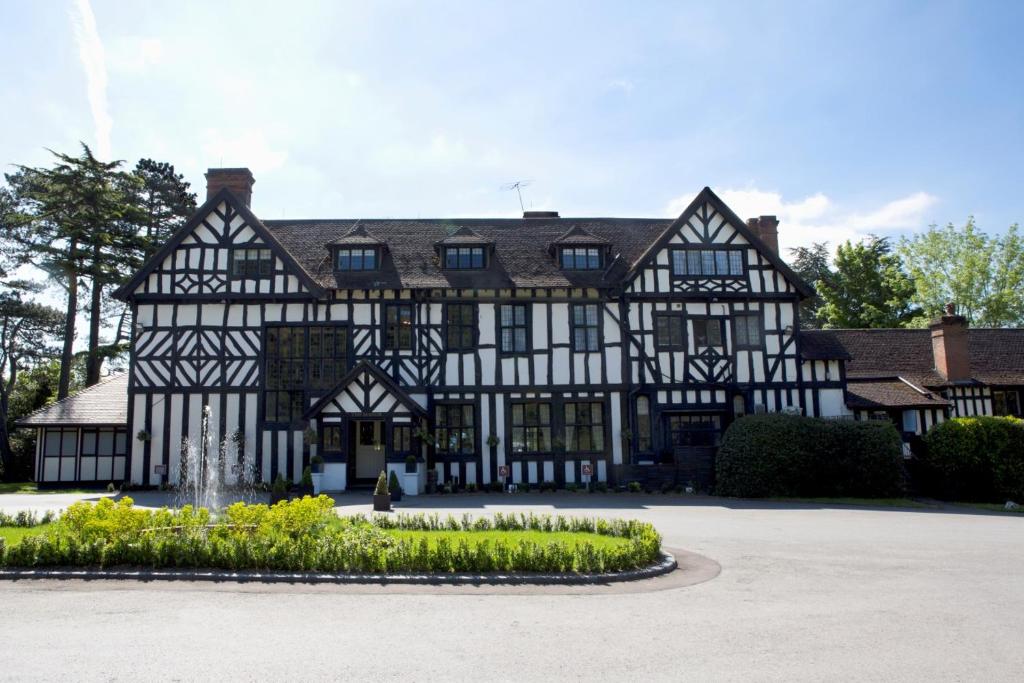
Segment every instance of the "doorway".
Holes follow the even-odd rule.
[[[666,436],[671,448],[679,477],[684,483],[691,482],[699,488],[706,490],[713,486],[714,474],[714,463],[722,432],[722,415],[711,413],[698,413],[694,414],[669,414],[665,416]]]
[[[353,456],[350,470],[350,481],[357,485],[374,485],[380,472],[385,469],[386,455],[384,420],[366,420],[360,419],[351,421],[351,427],[350,432],[352,444],[351,452]]]

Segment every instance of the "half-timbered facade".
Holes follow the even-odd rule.
[[[625,481],[644,468],[669,468],[678,482],[709,486],[714,453],[724,428],[740,414],[788,410],[816,416],[858,416],[863,396],[848,389],[847,366],[855,360],[844,340],[800,331],[798,303],[812,291],[778,258],[777,221],[769,216],[742,221],[707,187],[676,219],[564,218],[553,212],[526,212],[521,219],[347,220],[260,220],[248,208],[253,176],[245,169],[210,169],[207,202],[117,294],[131,306],[134,323],[125,422],[124,478],[142,487],[176,482],[187,443],[198,444],[205,406],[209,406],[209,440],[228,444],[228,477],[298,480],[314,455],[323,456],[326,487],[336,491],[371,482],[382,469],[403,469],[414,459],[421,488],[428,478],[462,484]],[[910,399],[913,408],[942,411],[950,397]],[[973,387],[952,387],[965,402]]]

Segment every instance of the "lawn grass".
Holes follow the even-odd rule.
[[[953,504],[959,507],[973,508],[996,512],[1016,514],[1024,514],[1024,506],[1020,506],[1014,509],[1008,510],[1005,508],[1005,504],[995,503],[967,503],[959,502]]]
[[[787,497],[769,498],[774,502],[790,502],[814,504],[864,506],[893,507],[922,508],[934,507],[922,502],[905,498],[870,498],[848,497],[813,497],[809,498]]]
[[[41,525],[33,527],[12,527],[0,526],[0,537],[5,541],[8,546],[18,542],[25,537],[39,534],[44,532],[50,525]]]
[[[37,484],[33,482],[0,482],[0,495],[5,494],[37,494],[70,493],[91,493],[106,492],[107,488],[82,489],[84,488],[38,489]]]
[[[485,541],[495,542],[500,539],[510,543],[517,544],[522,541],[544,545],[558,543],[564,543],[571,548],[589,542],[597,548],[613,549],[628,544],[630,539],[586,532],[551,532],[527,530],[515,531],[500,531],[496,530],[482,531],[431,531],[387,529],[386,533],[398,539],[411,539],[418,542],[420,538],[426,537],[431,548],[435,547],[440,539],[445,538],[454,546],[465,538],[472,548]]]

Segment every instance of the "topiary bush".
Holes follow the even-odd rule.
[[[955,418],[935,426],[925,435],[925,447],[914,466],[915,479],[923,491],[937,498],[979,502],[1003,502],[1009,499],[1019,501],[1024,500],[1024,421],[1015,417],[983,417]]]
[[[777,413],[740,417],[726,431],[716,462],[716,492],[720,495],[748,497],[889,497],[901,494],[904,487],[901,439],[894,426],[887,421],[832,420]]]

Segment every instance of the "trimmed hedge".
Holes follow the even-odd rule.
[[[977,502],[1003,502],[1007,500],[1024,501],[1024,420],[1011,417],[985,417],[953,418],[934,427],[925,435],[925,448],[915,465],[915,475],[923,491],[937,498]]]
[[[886,421],[832,420],[778,413],[741,417],[726,430],[716,461],[716,492],[720,495],[744,497],[891,497],[902,493],[904,485],[901,439],[894,426]]]
[[[82,502],[71,505],[58,521],[37,536],[28,536],[8,548],[0,538],[0,566],[21,567],[56,566],[136,566],[370,573],[401,572],[533,572],[588,573],[620,571],[651,565],[658,557],[661,538],[650,524],[644,522],[527,515],[496,515],[492,518],[421,516],[337,517],[330,497],[306,498],[279,502],[273,506],[233,504],[215,521],[206,509],[150,510],[135,508],[129,497],[116,503],[105,497],[95,504]],[[585,539],[574,544],[559,541],[541,542],[519,538],[471,543],[464,538],[455,543],[443,538],[432,544],[425,537],[396,539],[387,529],[413,530],[583,532],[623,538],[628,542],[608,547]]]

